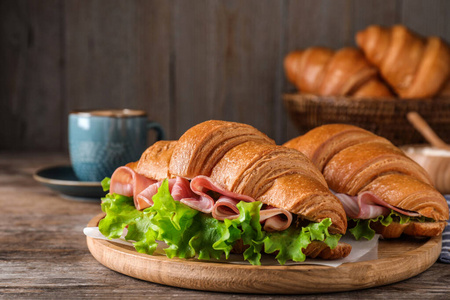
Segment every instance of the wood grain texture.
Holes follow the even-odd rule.
[[[131,76],[137,76],[137,107],[147,111],[149,119],[159,122],[163,127],[169,137],[175,136],[173,129],[173,117],[172,113],[174,104],[172,100],[173,79],[172,66],[173,22],[172,17],[173,11],[172,6],[170,1],[163,0],[155,1],[140,0],[136,2],[136,14],[135,29],[137,33],[137,49],[134,55],[137,62],[137,73]]]
[[[352,1],[351,6],[352,13],[351,14],[352,23],[351,30],[352,32],[356,32],[364,29],[369,26],[373,24],[378,24],[382,26],[391,26],[398,23],[401,23],[401,12],[400,8],[402,3],[401,0],[387,1],[383,1],[382,5],[380,5],[380,1],[374,0],[366,0],[364,1]],[[356,44],[355,37],[353,35],[351,43],[354,47]]]
[[[445,0],[440,0],[434,1],[434,5],[430,6],[428,5],[427,1],[413,0],[409,1],[403,0],[401,8],[402,22],[413,30],[422,35],[427,36],[433,35],[434,36],[439,36],[445,39],[450,44],[450,25],[448,20],[448,16],[450,13],[450,2]],[[428,20],[433,20],[433,22],[426,21]]]
[[[280,144],[298,134],[282,104],[281,95],[294,89],[285,79],[282,63],[285,54],[294,49],[320,45],[336,48],[354,45],[354,33],[370,24],[390,25],[401,22],[424,35],[436,34],[450,42],[450,28],[447,16],[450,9],[450,3],[445,0],[428,1],[418,0],[363,0],[329,0],[241,1],[197,0],[189,1],[139,0],[121,1],[113,0],[81,1],[5,0],[0,3],[0,127],[9,129],[0,130],[0,149],[67,150],[67,115],[70,110],[85,108],[137,108],[146,110],[150,118],[163,124],[170,139],[177,139],[188,127],[208,119],[221,119],[248,123],[267,133]]]
[[[160,122],[167,131],[171,131],[170,104],[170,48],[171,42],[170,35],[171,13],[169,2],[165,1],[112,1],[106,0],[90,2],[67,1],[64,8],[65,24],[65,36],[64,45],[66,61],[65,83],[66,115],[71,111],[78,109],[113,108],[125,108],[142,109],[147,111],[149,119]]]
[[[88,202],[70,201],[40,185],[32,179],[33,172],[43,166],[68,162],[68,156],[58,153],[17,153],[0,151],[0,228],[0,298],[13,299],[69,299],[118,298],[205,299],[274,299],[298,299],[299,295],[276,295],[234,294],[200,291],[166,286],[136,279],[111,270],[98,263],[89,252],[82,230],[93,217],[100,213],[99,202]],[[449,265],[437,262],[423,273],[404,281],[377,288],[371,288],[350,292],[343,292],[313,295],[303,295],[301,299],[387,299],[409,299],[413,298],[434,299],[443,299],[447,297],[450,284],[450,270]]]
[[[437,259],[440,253],[441,245],[441,237],[436,237],[429,239],[418,241],[414,239],[410,240],[380,241],[379,248],[379,259],[364,262],[344,264],[336,268],[331,267],[307,265],[287,266],[253,266],[167,258],[166,256],[148,255],[136,252],[133,247],[103,240],[87,237],[87,245],[93,256],[101,263],[111,269],[129,276],[157,283],[178,287],[210,291],[271,294],[306,294],[348,291],[384,285],[400,281],[414,276],[429,268]],[[96,227],[105,214],[101,213],[95,217],[88,223],[88,227]]]
[[[5,148],[11,149],[36,148],[48,150],[61,148],[61,136],[63,125],[61,121],[62,94],[61,87],[61,78],[62,70],[61,66],[62,56],[60,45],[62,33],[61,22],[61,1],[38,1],[1,1],[0,6],[1,41],[0,54],[0,128],[0,149]]]
[[[278,43],[281,26],[280,2],[267,2],[263,5],[259,5],[259,1],[182,1],[175,4],[174,21],[175,40],[174,51],[175,76],[174,121],[176,125],[176,135],[179,136],[192,126],[208,119],[221,119],[242,122],[252,125],[269,135],[274,136],[273,127],[274,122],[273,107],[276,105],[281,107],[276,82],[279,53]],[[195,98],[195,102],[187,100]]]
[[[66,1],[64,6],[65,26],[65,36],[64,45],[67,71],[65,75],[67,104],[68,108],[84,109],[95,108],[99,105],[115,108],[125,107],[136,108],[137,104],[137,64],[136,57],[137,33],[134,26],[136,13],[136,5],[126,3],[122,1],[115,1],[101,0],[99,1],[88,1],[81,3],[77,1]]]

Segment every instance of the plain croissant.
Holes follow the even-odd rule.
[[[312,47],[302,51],[295,51],[290,53],[285,57],[284,64],[286,75],[289,81],[295,85],[302,93],[309,93],[324,96],[344,96],[367,97],[391,97],[392,94],[387,86],[379,80],[376,68],[370,65],[360,50],[351,47],[343,48],[336,52],[328,48],[320,47]]]
[[[416,212],[437,222],[413,223],[399,225],[395,223],[387,227],[377,226],[376,230],[388,238],[397,237],[402,233],[414,235],[430,236],[439,235],[443,230],[449,217],[449,209],[445,199],[433,186],[430,178],[426,171],[387,140],[361,128],[352,125],[336,124],[331,124],[318,127],[301,136],[287,142],[284,146],[296,149],[307,155],[323,173],[330,188],[336,192],[354,196],[364,192],[370,192],[388,204],[406,211]]]
[[[433,37],[423,38],[417,34],[409,30],[404,26],[400,25],[396,25],[389,28],[385,28],[377,25],[373,25],[357,33],[356,37],[356,41],[358,45],[363,51],[368,60],[379,69],[381,75],[401,98],[413,98],[432,97],[438,94],[449,79],[450,73],[450,50],[444,41],[437,37]]]

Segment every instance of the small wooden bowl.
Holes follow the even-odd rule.
[[[437,190],[443,194],[450,194],[450,151],[439,149],[426,144],[422,144],[418,145],[406,145],[401,148],[408,156],[414,160],[426,170],[429,174],[434,183]]]

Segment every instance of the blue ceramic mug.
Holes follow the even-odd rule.
[[[147,120],[147,116],[144,111],[138,110],[122,109],[124,110],[104,110],[76,111],[69,114],[69,150],[71,162],[75,173],[79,180],[84,181],[100,181],[106,177],[110,177],[116,168],[125,164],[139,160],[140,156],[148,146],[147,139],[148,130],[155,130],[157,134],[157,140],[164,139],[164,131],[160,124]]]

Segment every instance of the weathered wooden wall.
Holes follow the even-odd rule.
[[[401,23],[424,35],[438,35],[450,41],[450,0],[305,0],[293,1],[229,0],[225,1],[211,0],[168,1],[164,0],[82,0],[0,0],[0,150],[67,150],[67,114],[73,109],[100,108],[137,108],[146,110],[150,118],[163,124],[170,139],[176,139],[190,126],[208,119],[221,119],[248,123],[263,131],[280,143],[297,134],[282,106],[281,95],[292,87],[285,80],[282,67],[283,56],[290,50],[316,45],[337,48],[354,44],[355,32],[371,24],[391,25]]]

